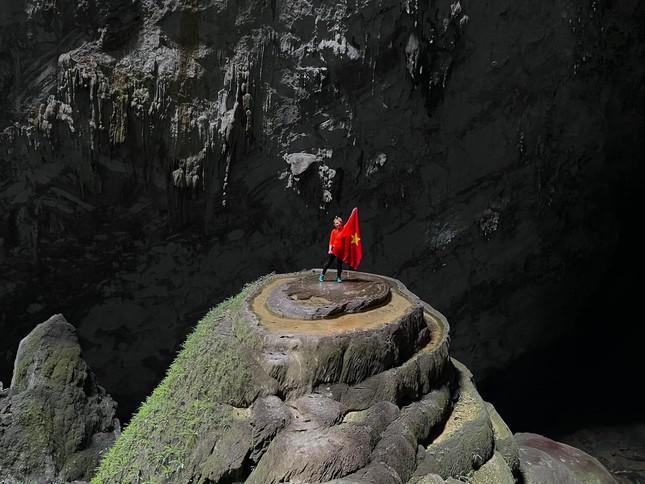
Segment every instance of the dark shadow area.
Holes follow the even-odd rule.
[[[643,321],[642,306],[645,271],[642,250],[640,198],[643,176],[641,171],[638,176],[626,177],[620,182],[615,199],[616,217],[620,225],[619,241],[610,269],[577,318],[574,328],[553,344],[519,359],[505,369],[491,375],[478,386],[485,399],[492,402],[514,432],[528,431],[543,434],[556,439],[571,432],[596,425],[616,425],[637,423],[645,420],[645,387],[643,383],[645,330]]]

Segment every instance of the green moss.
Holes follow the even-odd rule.
[[[369,412],[366,410],[362,410],[360,411],[356,411],[350,412],[346,414],[343,421],[347,423],[361,424],[364,423],[369,415]]]
[[[15,391],[19,392],[23,391],[26,387],[26,377],[27,371],[31,363],[25,360],[26,359],[21,359],[16,365],[14,372],[14,377],[15,377],[13,386]]]
[[[62,389],[68,384],[74,380],[75,373],[78,369],[80,361],[80,347],[76,345],[69,345],[58,348],[42,362],[38,373],[44,378],[48,378],[51,386]],[[27,346],[16,365],[14,387],[17,392],[21,392],[27,390],[27,377],[29,370],[33,363],[33,356],[38,353],[38,346],[39,338],[35,337],[27,341]]]
[[[22,344],[21,352],[14,371],[13,387],[18,392],[24,391],[26,388],[26,384],[27,372],[33,361],[33,357],[37,352],[41,338],[31,334]]]
[[[23,430],[23,436],[32,457],[38,461],[41,459],[42,455],[48,454],[50,450],[48,436],[52,434],[52,417],[47,411],[39,399],[28,399],[16,410],[18,421]]]
[[[159,482],[168,479],[177,481],[187,466],[200,438],[207,435],[210,442],[216,442],[240,416],[235,406],[248,406],[256,395],[252,393],[254,386],[254,370],[243,356],[244,351],[254,344],[254,338],[239,314],[240,304],[257,287],[264,282],[263,278],[245,287],[238,295],[225,301],[212,310],[200,321],[184,343],[180,352],[168,370],[166,377],[141,406],[112,448],[108,452],[102,461],[92,483],[135,482]]]
[[[80,346],[76,345],[69,345],[69,346],[58,349],[54,355],[46,360],[43,367],[42,374],[49,377],[53,386],[59,387],[63,387],[74,379],[74,374],[78,367],[80,362]]]

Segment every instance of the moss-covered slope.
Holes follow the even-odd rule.
[[[200,321],[184,343],[182,350],[170,367],[165,378],[141,406],[114,446],[104,458],[92,483],[161,482],[168,480],[187,482],[193,474],[200,473],[197,469],[207,467],[212,470],[206,474],[219,478],[236,472],[236,468],[219,468],[211,448],[232,432],[239,432],[242,439],[247,435],[243,432],[248,428],[249,413],[247,409],[256,398],[275,392],[275,384],[249,354],[259,343],[235,321],[240,317],[240,304],[263,280],[259,280],[243,289],[239,294],[215,307]],[[240,468],[243,464],[244,454],[239,462],[233,459]],[[222,448],[222,452],[235,450]]]

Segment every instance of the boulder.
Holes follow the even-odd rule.
[[[519,446],[520,456],[520,468],[525,484],[535,484],[547,482],[556,482],[564,484],[617,484],[616,480],[602,465],[598,460],[583,451],[540,435],[529,433],[516,433],[515,438]]]
[[[94,374],[83,359],[75,328],[59,314],[40,324],[20,342],[17,354],[11,384],[8,389],[0,392],[0,483],[20,483],[32,481],[54,483],[88,479],[92,476],[101,456],[114,442],[121,429],[116,416],[116,403],[95,380]]]

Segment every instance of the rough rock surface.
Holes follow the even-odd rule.
[[[4,390],[0,387],[0,482],[8,484],[31,482],[59,483],[91,478],[102,454],[113,444],[120,431],[119,421],[115,418],[116,404],[103,388],[97,385],[93,373],[82,358],[75,328],[59,314],[40,324],[19,344],[11,386]]]
[[[267,308],[278,315],[298,319],[322,319],[338,314],[359,312],[386,302],[390,296],[390,286],[382,280],[371,279],[364,276],[360,278],[350,275],[351,284],[346,285],[332,284],[315,284],[314,278],[319,276],[313,276],[276,287],[269,296],[267,303]]]
[[[468,368],[448,356],[448,323],[444,317],[393,279],[381,278],[391,289],[391,299],[385,304],[356,313],[340,313],[321,320],[278,318],[265,307],[276,287],[297,284],[313,288],[320,283],[308,272],[268,276],[246,287],[241,293],[212,310],[195,328],[162,383],[148,398],[101,463],[93,484],[141,481],[187,482],[308,483],[331,482],[338,484],[436,484],[468,481],[478,484],[513,484],[533,461],[519,462],[523,455],[503,419],[479,396]],[[573,476],[584,477],[576,461],[560,464]],[[370,340],[377,339],[388,344],[372,348]],[[358,273],[357,286],[366,277],[379,277]],[[409,337],[426,332],[427,338]],[[423,324],[417,324],[420,312]]]
[[[482,378],[487,369],[502,366],[570,325],[570,315],[596,282],[614,245],[612,197],[637,166],[643,102],[643,1],[507,1],[405,0],[353,1],[98,0],[36,1],[3,0],[0,4],[0,330],[0,367],[8,378],[17,343],[45,315],[61,305],[78,323],[89,361],[103,383],[132,409],[154,386],[191,325],[214,302],[237,292],[242,283],[265,273],[314,266],[325,252],[328,220],[356,205],[361,207],[367,270],[394,275],[446,312],[454,322],[453,350]]]
[[[517,433],[515,438],[519,446],[521,466],[521,473],[526,484],[538,484],[548,482],[555,482],[565,484],[614,484],[618,482],[598,460],[582,451],[565,444],[554,441],[543,436],[529,433]]]

